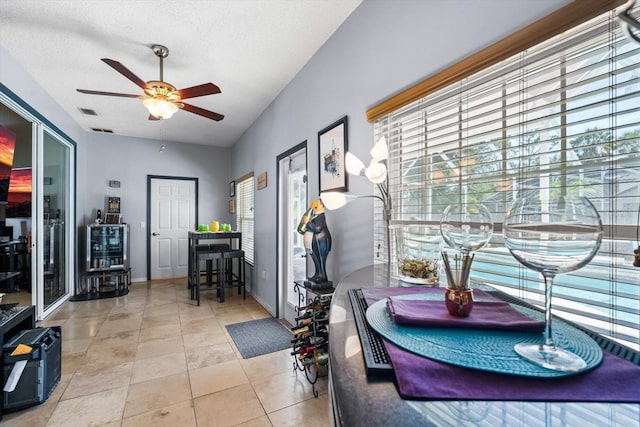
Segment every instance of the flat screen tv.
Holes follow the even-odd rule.
[[[16,138],[14,134],[4,127],[0,126],[0,204],[6,204],[7,202],[11,171],[13,163]]]
[[[31,217],[32,171],[32,167],[26,167],[22,168],[12,168],[10,176],[10,183],[8,191],[7,204],[5,208],[7,218],[14,218]]]

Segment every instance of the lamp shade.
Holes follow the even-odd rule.
[[[371,164],[367,167],[365,171],[365,175],[372,183],[376,184],[380,184],[386,179],[387,175],[387,168],[383,163],[379,163],[372,160]]]
[[[356,156],[349,152],[347,152],[345,158],[345,163],[346,169],[349,174],[356,175],[360,175],[365,168],[364,163]]]
[[[386,142],[386,138],[383,136],[374,146],[371,150],[370,153],[372,157],[375,162],[379,162],[388,159],[388,147]]]
[[[327,209],[332,210],[338,209],[346,205],[347,201],[346,194],[339,192],[325,192],[320,194],[320,198],[322,202]]]
[[[147,98],[143,100],[143,104],[147,109],[151,115],[163,119],[167,119],[171,117],[174,113],[178,111],[178,108],[175,104],[162,99],[154,98]]]

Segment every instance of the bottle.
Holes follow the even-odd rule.
[[[329,362],[329,354],[326,352],[318,352],[316,355],[316,360],[319,365],[323,366],[327,366]]]
[[[319,331],[317,332],[308,332],[301,335],[297,336],[290,341],[294,345],[298,343],[305,342],[313,343],[313,340],[324,339],[328,338],[328,332],[324,331]]]
[[[306,230],[306,226],[307,224],[311,219],[313,215],[313,209],[309,208],[302,217],[297,227],[297,232],[300,234],[305,234]]]
[[[327,312],[323,310],[319,311],[311,310],[307,310],[303,315],[298,317],[294,319],[296,322],[300,322],[300,321],[304,322],[308,320],[320,320],[328,317],[328,316]]]
[[[303,366],[309,366],[315,364],[315,358],[312,356],[314,355],[310,355],[306,357],[299,358],[299,360]]]
[[[308,346],[303,346],[298,348],[291,352],[291,355],[295,355],[298,354],[302,356],[303,356],[313,351],[316,347],[313,345],[306,345]]]
[[[314,311],[312,310],[308,310],[302,315],[295,318],[294,321],[298,322],[298,321],[311,318],[314,316]]]
[[[323,317],[321,318],[312,318],[302,319],[299,323],[299,324],[290,329],[294,330],[300,328],[300,327],[314,323],[317,325],[320,325],[327,324],[329,321],[328,317]]]
[[[327,328],[326,325],[316,325],[312,323],[310,324],[305,326],[298,329],[292,331],[293,334],[297,336],[297,335],[304,334],[309,332],[316,333],[327,332]]]
[[[311,335],[294,341],[292,339],[293,347],[294,349],[305,346],[312,345],[321,346],[327,343],[328,336],[315,336]]]
[[[300,312],[307,310],[313,310],[318,311],[323,310],[323,306],[321,305],[320,301],[314,300],[309,304],[305,306],[301,307],[297,307],[297,311]]]

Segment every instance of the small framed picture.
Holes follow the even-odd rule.
[[[333,191],[348,192],[348,181],[345,164],[345,156],[348,148],[347,129],[347,116],[344,117],[335,122],[318,132],[319,156],[319,187],[320,193],[327,191]]]
[[[231,214],[235,214],[236,212],[236,207],[235,200],[230,200],[229,203],[229,211]]]
[[[235,197],[235,181],[231,181],[229,184],[229,197]]]
[[[105,224],[121,224],[122,222],[122,215],[118,213],[106,213],[105,216]]]
[[[120,197],[115,197],[109,196],[108,199],[107,207],[108,207],[107,213],[120,213]]]

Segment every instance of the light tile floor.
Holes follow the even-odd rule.
[[[262,306],[249,296],[245,300],[229,291],[225,303],[218,303],[214,292],[203,292],[200,306],[189,300],[185,279],[132,283],[129,295],[123,297],[80,302],[68,302],[49,319],[38,326],[62,325],[63,342],[62,379],[45,403],[21,411],[5,414],[1,426],[66,426],[206,427],[211,426],[328,426],[327,377],[321,378],[316,385],[320,395],[315,399],[303,372],[295,372],[289,349],[245,360],[241,356],[227,332],[224,325],[271,316]]]

